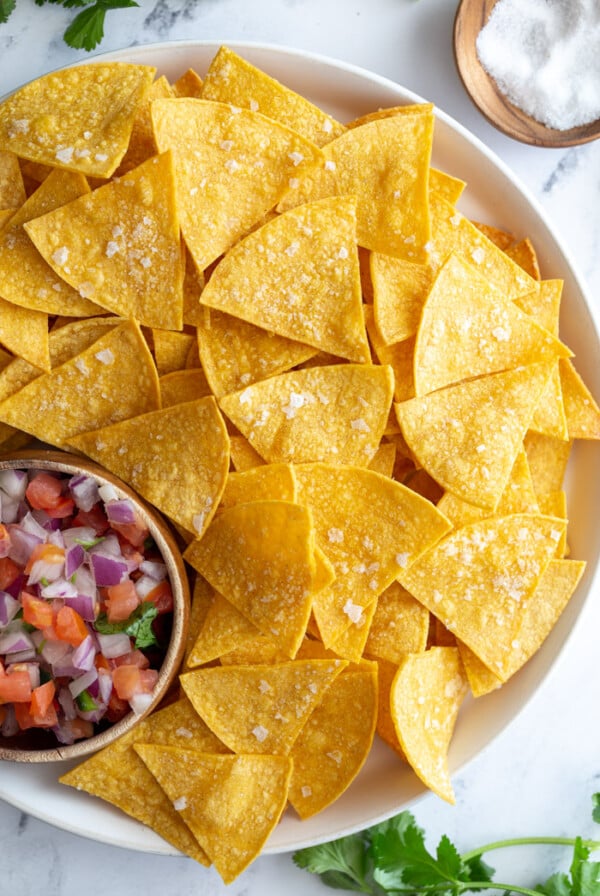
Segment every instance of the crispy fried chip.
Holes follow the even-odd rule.
[[[386,443],[382,442],[376,452],[369,465],[369,469],[380,474],[391,477],[393,476],[396,458],[396,445],[392,443]]]
[[[133,744],[139,740],[180,748],[191,748],[219,753],[228,751],[211,732],[193,709],[186,697],[145,719],[112,744],[61,776],[60,782],[106,800],[139,821],[150,826],[175,847],[204,865],[210,864],[206,854],[193,837],[184,823],[133,748]]]
[[[509,258],[513,260],[538,282],[541,278],[538,260],[534,247],[529,238],[526,238],[512,244],[504,250]]]
[[[199,270],[203,270],[260,221],[277,203],[292,178],[297,178],[321,158],[319,148],[295,132],[257,113],[220,103],[190,98],[156,100],[151,107],[155,137],[160,151],[174,150],[177,179],[178,206],[182,231],[189,249]]]
[[[511,245],[514,243],[515,239],[514,235],[495,226],[485,223],[473,221],[472,223],[492,242],[499,248],[504,251]]]
[[[286,463],[274,463],[261,465],[243,472],[229,474],[221,500],[221,507],[228,507],[238,504],[263,500],[278,500],[290,502],[297,502],[297,483],[293,465]]]
[[[0,420],[30,433],[43,441],[62,447],[75,435],[156,409],[159,403],[159,389],[155,366],[139,328],[134,322],[125,322],[111,330],[86,349],[50,372],[40,376],[0,403]],[[122,389],[125,381],[128,385],[127,389]]]
[[[441,267],[423,306],[416,340],[414,362],[415,390],[417,397],[472,377],[569,356],[571,352],[551,335],[489,285],[485,278],[460,256],[453,253]]]
[[[116,62],[82,65],[53,72],[23,86],[0,105],[0,149],[9,150],[26,159],[97,177],[111,177],[127,148],[135,116],[151,85],[155,72],[153,67]]]
[[[313,582],[315,574],[314,532],[310,515],[306,508],[284,501],[259,501],[234,506],[223,510],[214,519],[201,540],[194,541],[185,551],[184,558],[267,636],[276,639],[289,656],[294,656],[304,635],[311,609]]]
[[[190,671],[180,677],[182,687],[196,710],[216,736],[235,753],[288,754],[308,717],[320,702],[327,689],[347,665],[346,661],[337,659],[305,659],[266,665],[218,666]],[[229,710],[223,713],[224,700]]]
[[[210,591],[208,607],[197,635],[189,654],[186,663],[187,668],[192,668],[204,665],[235,649],[258,634],[256,627],[238,610],[220,594],[209,587]]]
[[[327,689],[322,700],[309,717],[292,748],[293,771],[288,798],[301,819],[305,819],[321,811],[335,800],[345,791],[362,767],[370,750],[374,735],[377,716],[377,667],[374,662],[366,662],[346,668]]]
[[[351,625],[359,622],[366,610],[400,573],[450,529],[450,523],[430,503],[399,483],[367,469],[318,463],[296,466],[300,500],[309,506],[314,516],[318,544],[333,565],[336,577],[332,585],[315,596],[313,609],[323,643],[329,648]]]
[[[183,321],[183,265],[178,222],[175,204],[172,158],[170,152],[152,158],[124,176],[25,225],[25,229],[40,253],[56,272],[80,293],[108,310],[125,317],[133,317],[150,327],[181,330]]]
[[[231,315],[203,307],[203,318],[197,327],[198,348],[202,365],[214,395],[218,398],[274,375],[287,371],[317,354],[317,349],[261,328]]]
[[[379,596],[365,647],[365,654],[397,664],[402,660],[405,654],[421,652],[426,648],[429,630],[429,611],[397,582],[394,582]]]
[[[221,408],[264,459],[270,462],[287,462],[304,463],[316,461],[344,464],[368,465],[375,455],[385,428],[393,396],[393,372],[388,366],[343,364],[329,367],[319,367],[290,372],[262,381],[221,399]]]
[[[0,343],[11,352],[31,364],[46,371],[50,370],[50,363],[48,337],[48,315],[41,312],[13,304],[0,298]]]
[[[183,403],[130,418],[100,429],[85,432],[70,440],[71,445],[96,460],[132,486],[135,490],[186,530],[202,536],[210,522],[224,490],[229,464],[229,444],[226,429],[214,398],[210,396],[196,401]],[[128,445],[126,453],[119,449],[124,445]]]
[[[174,371],[184,370],[190,349],[194,342],[194,335],[190,333],[176,332],[170,330],[154,329],[152,333],[153,350],[157,369],[159,377]]]
[[[447,201],[454,205],[458,200],[462,194],[466,186],[466,182],[447,173],[447,172],[431,167],[429,173],[429,185],[430,191],[434,191],[440,194]]]
[[[264,464],[264,461],[244,436],[239,435],[235,435],[230,437],[231,457],[233,468],[238,472],[242,472]]]
[[[23,205],[26,200],[26,194],[18,158],[13,152],[5,151],[0,151],[0,210],[13,210],[18,208]]]
[[[550,376],[552,364],[534,364],[506,372],[497,373],[464,382],[394,405],[404,438],[418,461],[441,486],[467,502],[494,510],[505,487],[533,412]]]
[[[524,444],[530,469],[535,492],[538,497],[561,490],[568,460],[570,455],[573,442],[546,436],[529,430],[524,440]]]
[[[359,266],[355,240],[355,200],[336,197],[301,206],[272,220],[244,239],[219,263],[201,296],[201,302],[286,337],[357,362],[370,361],[362,311]]]
[[[593,397],[572,363],[568,358],[560,362],[560,379],[569,439],[579,438],[588,439],[600,439],[600,409]]]
[[[492,671],[504,680],[508,677],[508,659],[521,624],[522,615],[543,571],[553,557],[565,527],[565,522],[551,517],[528,514],[515,514],[503,517],[494,517],[473,523],[452,532],[398,577],[406,589],[430,610],[458,638],[468,645]]]
[[[160,377],[159,382],[162,408],[166,408],[176,404],[191,401],[211,395],[211,391],[202,368],[194,369],[177,370]]]
[[[200,98],[202,94],[203,83],[201,78],[197,72],[193,69],[189,68],[171,85],[175,96],[180,97],[193,97]]]
[[[375,321],[382,341],[385,345],[390,345],[406,339],[416,333],[424,302],[433,282],[433,272],[429,265],[417,264],[374,252],[371,255],[371,275],[373,291]]]
[[[151,103],[156,99],[173,97],[174,93],[172,88],[164,74],[152,83],[143,102],[139,105],[132,129],[126,152],[116,172],[116,176],[122,176],[153,156],[157,154],[157,147],[153,132],[151,116]]]
[[[231,883],[259,854],[285,808],[292,767],[291,759],[274,756],[226,756],[139,743],[135,748],[169,798],[173,806],[207,854],[226,884]]]
[[[392,717],[400,744],[410,765],[425,784],[442,798],[451,803],[455,802],[447,761],[448,749],[460,707],[468,689],[466,679],[457,648],[453,647],[434,647],[427,651],[409,655],[402,660],[392,684],[390,695]]]
[[[211,62],[204,82],[202,94],[204,99],[227,103],[261,113],[296,131],[320,147],[345,131],[345,127],[302,96],[289,89],[241,57],[228,47],[222,46]]]

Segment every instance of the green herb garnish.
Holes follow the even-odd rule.
[[[35,0],[36,5],[41,6],[47,3],[51,3],[68,8],[81,8],[64,33],[63,38],[66,44],[75,49],[93,50],[102,40],[104,36],[104,25],[106,12],[115,9],[140,6],[135,0]],[[16,0],[0,0],[0,24],[6,22],[16,6]]]
[[[410,812],[403,812],[395,817],[361,832],[330,842],[297,851],[292,858],[299,867],[316,874],[330,887],[377,896],[409,894],[428,894],[438,896],[459,896],[463,893],[489,889],[528,896],[600,896],[600,863],[590,861],[590,852],[600,849],[600,841],[554,837],[519,838],[496,841],[461,855],[447,836],[442,836],[434,855],[425,846],[425,835]],[[482,855],[493,850],[508,847],[540,844],[570,846],[574,851],[568,873],[556,873],[533,889],[494,880],[494,869],[483,861]],[[593,820],[600,822],[600,794],[593,794]]]
[[[159,644],[152,626],[153,621],[158,614],[158,610],[151,601],[140,603],[127,619],[119,622],[109,622],[105,613],[99,615],[94,624],[96,630],[102,634],[111,634],[123,632],[135,639],[135,648],[142,649]]]
[[[87,689],[85,689],[76,696],[75,701],[80,711],[85,712],[92,712],[99,707]]]

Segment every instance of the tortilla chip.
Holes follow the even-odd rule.
[[[63,447],[78,434],[135,416],[158,407],[159,399],[158,380],[154,364],[139,328],[134,322],[128,321],[112,329],[88,348],[48,373],[40,376],[0,403],[0,420],[25,431],[48,443]],[[125,381],[128,385],[127,389],[122,389]]]
[[[285,808],[292,767],[290,759],[273,756],[224,756],[139,743],[135,748],[199,843],[203,848],[226,884],[231,883],[259,854]]]
[[[212,60],[206,75],[202,95],[204,99],[226,103],[258,112],[296,131],[320,147],[345,131],[344,126],[306,99],[280,83],[241,57],[228,47],[222,46]]]
[[[440,194],[447,201],[454,205],[458,200],[462,194],[466,186],[466,182],[447,173],[432,167],[429,173],[429,185],[430,191],[434,191]]]
[[[291,178],[299,177],[304,170],[315,165],[321,156],[316,146],[296,133],[257,113],[220,103],[190,98],[155,101],[151,107],[155,137],[161,152],[173,149],[177,179],[178,207],[183,235],[199,270],[203,270],[232,246],[273,208],[281,197]]]
[[[13,354],[33,365],[46,371],[50,370],[50,361],[48,339],[48,316],[41,312],[13,304],[0,298],[0,343]]]
[[[573,442],[546,436],[529,430],[524,440],[524,444],[535,492],[538,497],[562,490],[565,473]]]
[[[93,431],[87,431],[70,440],[71,446],[93,458],[132,486],[139,494],[188,531],[202,535],[210,523],[222,495],[229,466],[229,446],[227,432],[214,398],[210,396],[196,401],[178,404],[165,409],[154,410]],[[127,451],[120,450],[122,445],[127,445]]]
[[[126,151],[135,117],[153,81],[155,68],[118,62],[83,64],[53,72],[28,83],[7,98],[0,106],[0,149],[9,150],[26,159],[96,177],[107,178],[113,174]]]
[[[180,330],[182,326],[182,293],[183,269],[178,222],[175,204],[172,156],[166,153],[152,158],[124,176],[25,225],[25,229],[40,253],[56,272],[80,293],[108,310],[125,317],[133,317],[149,327]]]
[[[556,336],[558,335],[559,325],[559,315],[563,286],[563,281],[559,279],[543,280],[539,282],[539,290],[530,292],[515,299],[515,303],[524,312],[534,318],[536,322]]]
[[[560,371],[560,358],[553,367],[550,377],[537,405],[529,425],[531,430],[563,440],[568,440],[569,436],[564,404]]]
[[[208,606],[196,638],[188,656],[186,663],[188,669],[204,665],[218,659],[223,654],[228,653],[244,643],[248,639],[258,634],[258,630],[246,617],[221,595],[211,588]]]
[[[371,274],[373,290],[375,320],[382,342],[386,345],[392,345],[416,334],[424,302],[433,282],[433,272],[430,266],[415,263],[374,252],[371,255]]]
[[[161,376],[159,380],[161,400],[161,407],[166,408],[176,404],[192,401],[211,395],[211,391],[202,369],[187,369],[183,370],[177,370]]]
[[[173,94],[177,97],[193,97],[200,98],[202,94],[203,83],[201,78],[197,72],[193,69],[189,67],[172,85]]]
[[[185,367],[187,358],[190,348],[195,340],[193,334],[168,330],[154,329],[152,333],[155,360],[159,377],[174,371],[182,371]]]
[[[270,221],[236,245],[217,266],[201,296],[201,302],[278,334],[353,361],[366,362],[370,360],[362,311],[359,266],[355,240],[355,200],[347,197],[328,199],[301,206]]]
[[[539,264],[535,250],[529,238],[526,238],[514,243],[505,249],[506,254],[528,273],[532,277],[536,280],[541,280]]]
[[[13,210],[18,208],[23,205],[26,200],[26,194],[18,158],[13,152],[5,151],[0,151],[0,209],[5,210]]]
[[[270,500],[278,500],[290,502],[295,502],[297,498],[297,486],[294,468],[291,464],[283,463],[276,463],[262,465],[244,472],[229,474],[221,500],[221,507],[228,507],[253,501]]]
[[[376,452],[369,464],[369,469],[384,476],[393,477],[396,458],[396,445],[392,443],[384,443],[382,442]]]
[[[493,225],[476,221],[472,221],[473,225],[501,250],[504,251],[515,242],[514,234],[503,230]]]
[[[321,700],[325,692],[347,664],[339,659],[298,660],[266,665],[218,666],[194,670],[181,676],[181,685],[196,710],[216,736],[235,753],[258,753],[274,755],[288,755],[306,720]],[[223,713],[224,700],[229,710]]]
[[[264,461],[244,436],[239,436],[235,435],[230,437],[231,457],[233,468],[238,472],[242,472],[264,464]]]
[[[426,649],[429,630],[429,611],[397,582],[393,582],[379,597],[366,644],[365,653],[377,659],[383,659],[398,665],[406,654],[419,652]]]
[[[345,364],[328,367],[320,367],[287,373],[262,381],[221,399],[221,408],[263,458],[269,462],[288,462],[303,463],[317,461],[345,464],[367,465],[375,455],[384,431],[393,395],[393,375],[390,367]]]
[[[481,507],[494,509],[505,487],[533,412],[550,374],[552,364],[534,364],[510,371],[483,376],[395,405],[396,413],[405,439],[421,466],[444,488],[466,501]]]
[[[560,363],[560,379],[569,439],[579,438],[588,439],[600,439],[600,408],[570,360],[566,359]]]
[[[391,712],[399,741],[409,763],[426,786],[448,802],[454,803],[455,799],[448,768],[447,757],[448,749],[460,707],[468,690],[466,678],[456,647],[434,647],[427,651],[409,655],[402,660],[391,687]]]
[[[143,101],[139,106],[134,121],[126,153],[118,167],[115,175],[122,176],[153,156],[157,154],[158,150],[154,136],[151,117],[151,103],[156,99],[173,97],[174,92],[164,74],[156,79],[151,85]]]

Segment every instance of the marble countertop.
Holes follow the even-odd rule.
[[[467,99],[454,68],[451,40],[455,0],[195,0],[140,0],[139,7],[108,14],[102,51],[167,40],[253,41],[302,49],[344,60],[392,79],[438,105],[479,137],[511,168],[540,203],[583,277],[591,303],[600,316],[600,142],[564,150],[545,150],[517,144],[494,130]],[[455,777],[456,807],[447,805],[431,794],[412,807],[419,823],[427,829],[432,845],[446,831],[463,850],[507,836],[599,834],[591,819],[591,794],[600,789],[600,679],[595,656],[600,607],[592,595],[565,651],[538,692],[512,724],[491,745]],[[135,888],[147,896],[193,896],[226,893],[232,896],[255,896],[285,892],[289,896],[307,896],[329,892],[318,880],[295,868],[289,854],[262,856],[233,884],[225,888],[216,874],[185,858],[141,854],[87,840],[50,826],[0,801],[0,893],[15,896],[77,896],[90,886],[95,893],[125,896]],[[8,23],[0,26],[0,95],[51,69],[87,57],[64,46],[61,36],[73,13],[52,5],[37,8],[32,0],[20,0]],[[492,861],[508,879],[532,886],[569,861],[567,852],[542,848],[495,855]]]

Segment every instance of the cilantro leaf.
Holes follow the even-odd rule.
[[[536,890],[546,896],[571,896],[571,882],[569,876],[563,872],[554,873],[544,884],[537,885]]]
[[[10,15],[14,10],[16,5],[16,0],[0,0],[0,23],[4,23],[7,22]]]
[[[110,622],[105,613],[99,615],[94,624],[95,629],[102,634],[111,634],[124,632],[135,639],[135,648],[142,649],[156,645],[158,641],[151,625],[158,614],[156,606],[150,602],[143,602],[133,611],[127,619],[119,622]]]
[[[592,807],[593,805],[592,813],[592,817],[595,822],[600,823],[600,793],[596,793],[592,795]]]
[[[570,869],[571,878],[573,883],[572,889],[574,896],[600,896],[600,863],[589,861],[590,851],[583,843],[579,836],[576,840],[573,852],[573,857]]]
[[[73,20],[64,33],[64,40],[71,48],[93,50],[102,40],[104,36],[104,25],[106,11],[110,9],[133,7],[140,5],[134,0],[97,0],[94,4],[82,10]],[[75,0],[63,0],[63,6],[78,6],[83,5]]]
[[[298,867],[319,875],[324,883],[333,888],[369,893],[375,892],[369,885],[369,864],[364,840],[362,834],[355,834],[326,843],[300,850],[293,854],[293,860]]]

